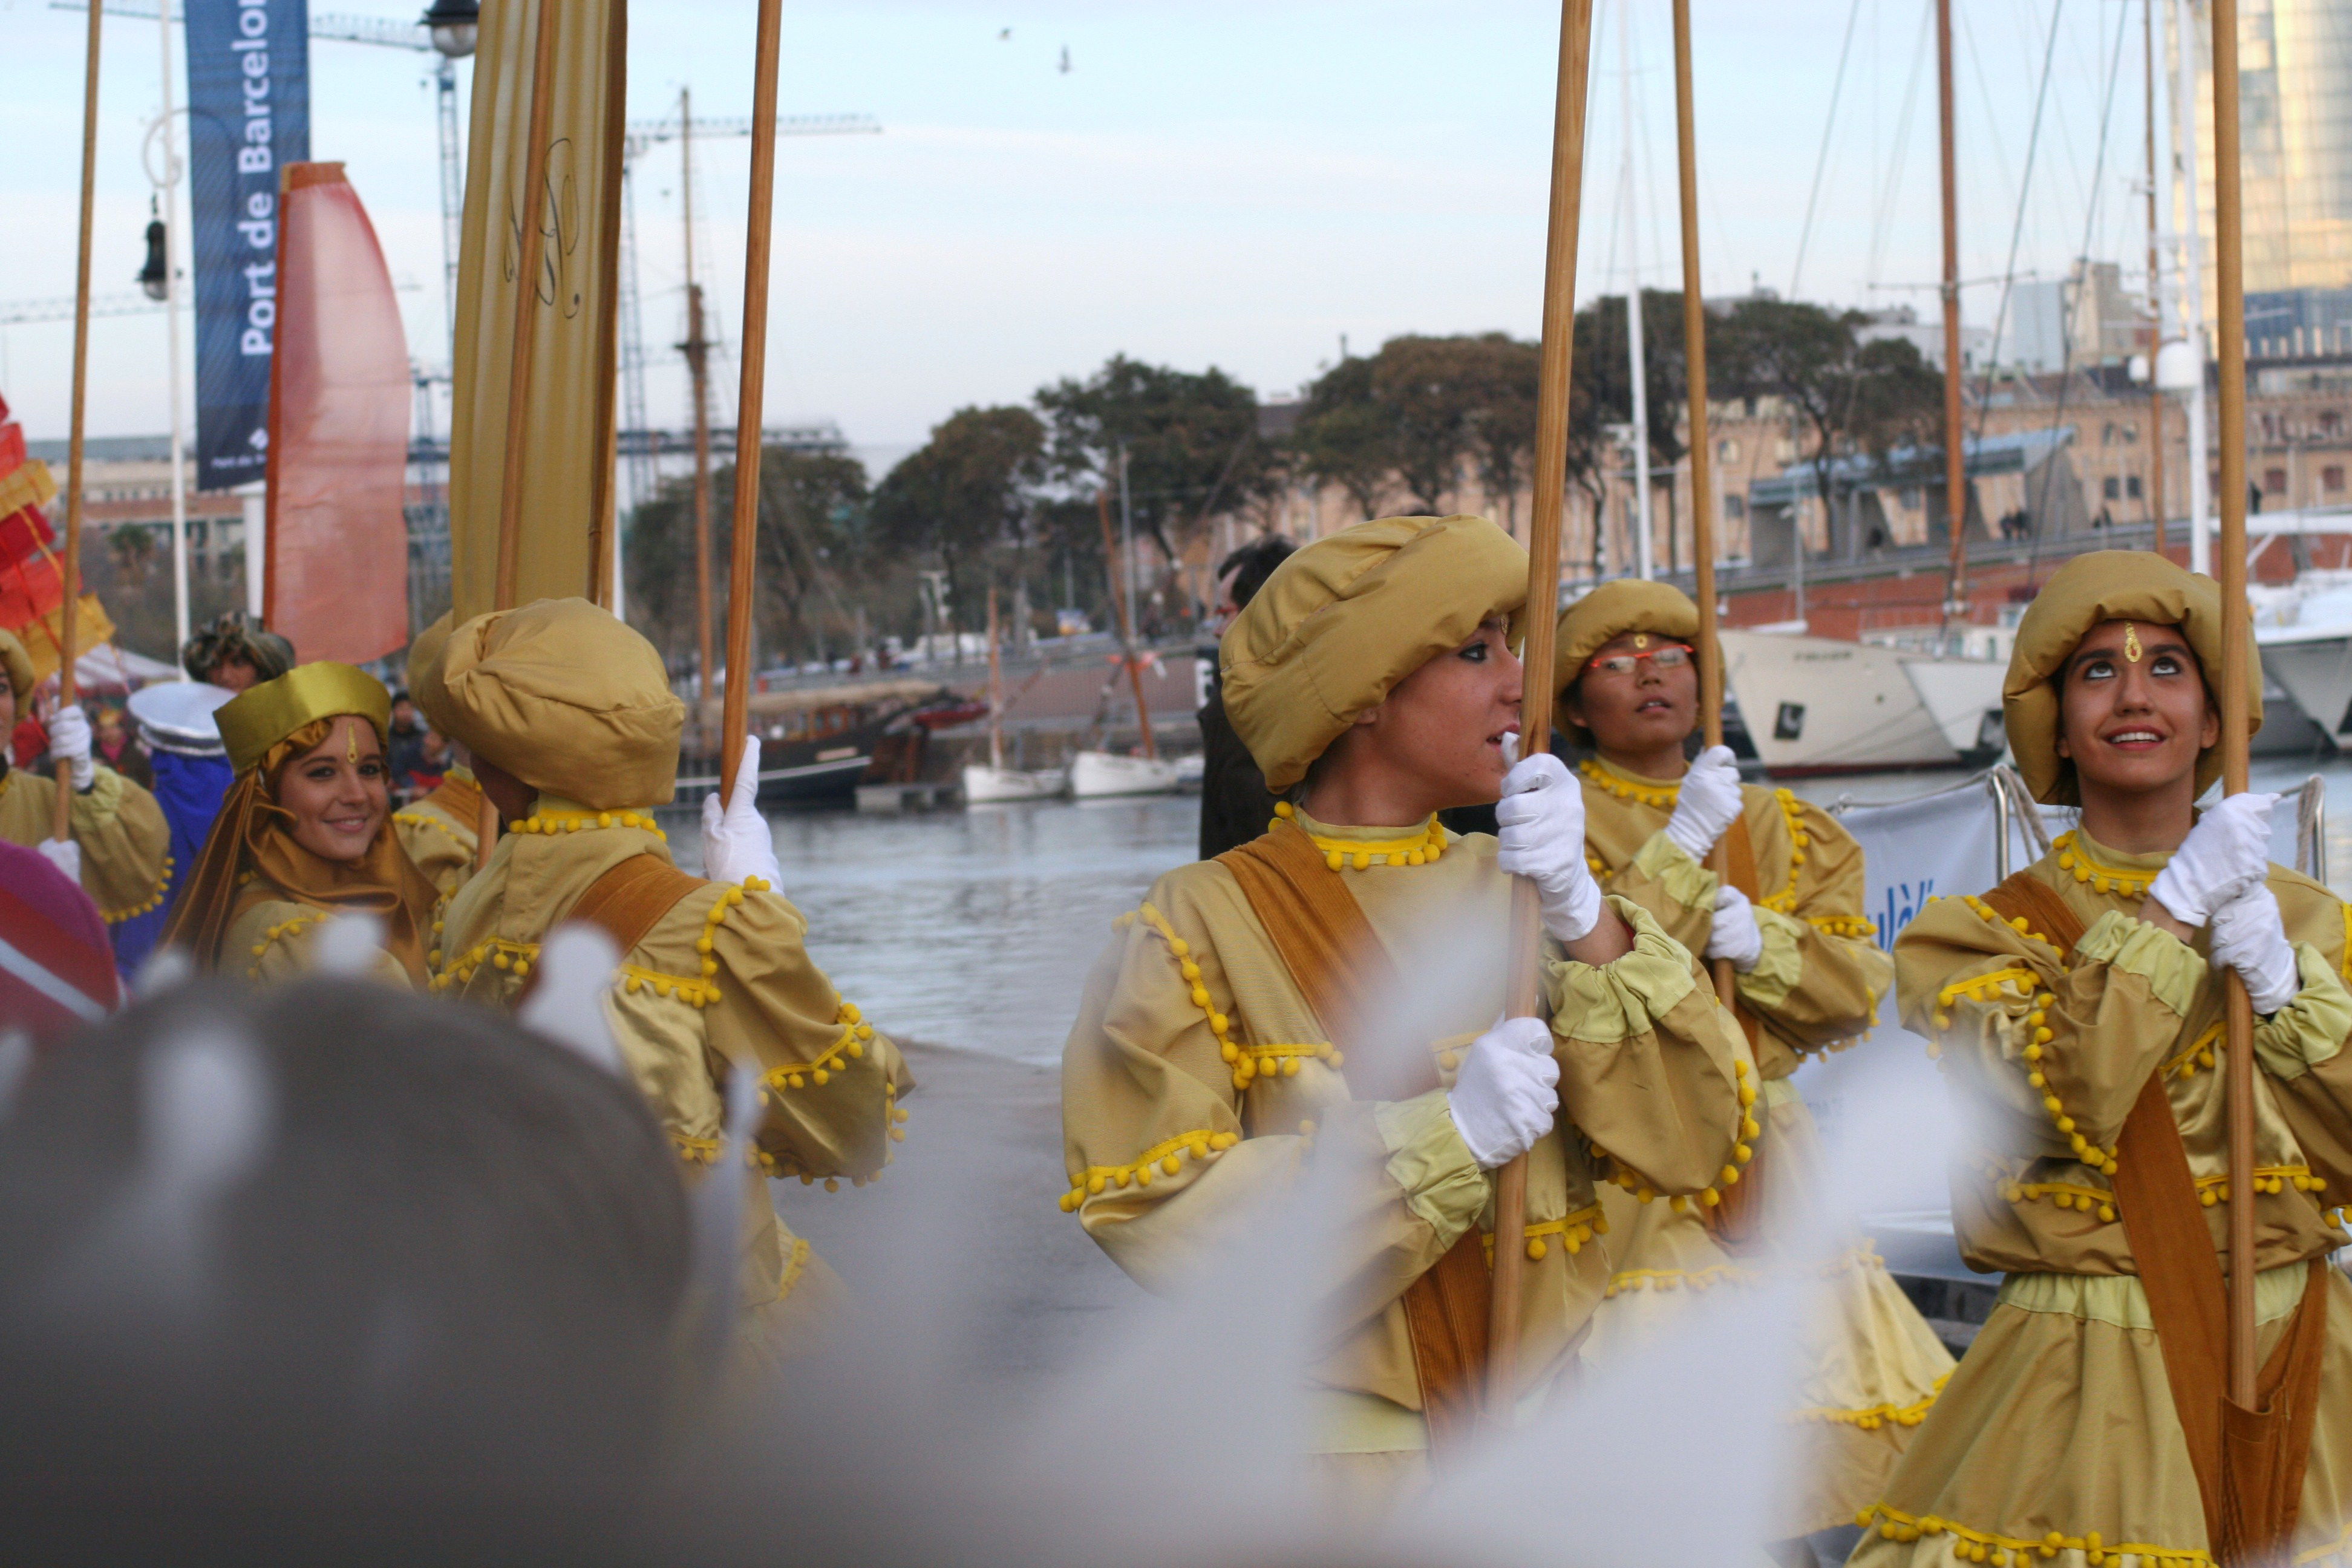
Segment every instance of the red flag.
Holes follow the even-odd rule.
[[[373,226],[339,163],[285,164],[281,178],[277,321],[269,421],[265,619],[310,659],[366,663],[408,642],[407,533],[403,509],[409,421],[410,377],[404,338],[393,288]]]

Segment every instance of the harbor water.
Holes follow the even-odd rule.
[[[862,816],[847,811],[775,813],[772,817],[784,890],[811,920],[811,952],[847,998],[903,1037],[1036,1065],[1056,1063],[1089,969],[1111,935],[1113,919],[1135,908],[1158,876],[1196,855],[1199,800],[1191,795],[1079,802],[1049,801],[904,816]],[[2340,896],[2352,895],[2352,758],[2256,760],[2252,787],[2291,794],[2315,772],[2326,781],[2328,879]],[[1900,800],[1955,784],[1971,775],[1953,771],[1792,780],[1798,795],[1826,805]],[[665,821],[681,865],[698,868],[698,816],[678,812]],[[2294,808],[2290,798],[2278,807],[2283,822]]]

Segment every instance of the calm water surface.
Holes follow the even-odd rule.
[[[1198,797],[1172,796],[1117,801],[997,805],[907,816],[862,816],[851,812],[780,813],[772,818],[786,891],[811,919],[811,952],[843,992],[890,1033],[1038,1063],[1057,1060],[1091,964],[1110,938],[1112,919],[1135,907],[1159,874],[1195,856]],[[2291,792],[2315,770],[2327,781],[2328,879],[2340,896],[2352,896],[2352,761],[2257,760],[2253,787]],[[1798,782],[1790,786],[1809,800],[1885,802],[1927,793],[1969,776],[1955,773],[1872,775]],[[682,812],[666,823],[682,865],[698,868],[698,817]]]

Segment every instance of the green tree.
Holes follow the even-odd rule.
[[[931,432],[928,443],[895,466],[874,492],[873,514],[877,538],[887,549],[935,553],[949,575],[951,624],[961,627],[975,612],[968,587],[987,579],[991,553],[1004,546],[1013,550],[1015,575],[1025,571],[1037,487],[1045,479],[1046,427],[1029,409],[1014,406],[961,409]]]
[[[1049,428],[1048,464],[1052,479],[1074,491],[1118,490],[1119,451],[1125,449],[1135,527],[1153,541],[1171,567],[1179,560],[1181,544],[1209,519],[1277,484],[1276,452],[1258,435],[1256,393],[1214,367],[1197,374],[1144,363],[1119,353],[1087,380],[1066,379],[1040,389],[1034,400]]]
[[[1377,517],[1381,500],[1394,468],[1395,432],[1391,410],[1374,395],[1372,360],[1349,356],[1323,374],[1309,387],[1306,405],[1287,442],[1290,459],[1303,474],[1320,484],[1337,485],[1349,495],[1365,519]]]
[[[847,455],[768,447],[761,458],[761,501],[756,545],[754,616],[758,647],[772,654],[796,658],[835,655],[856,641],[857,609],[877,568],[887,564],[867,536],[867,479],[862,464]],[[691,479],[671,478],[631,515],[626,551],[629,618],[682,668],[691,665],[698,616]],[[712,616],[714,637],[724,637],[736,468],[730,462],[712,474]]]

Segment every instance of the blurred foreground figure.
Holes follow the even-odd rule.
[[[775,1215],[764,1177],[866,1181],[879,1173],[901,1131],[895,1095],[910,1084],[897,1049],[841,997],[805,952],[806,920],[781,892],[770,830],[756,811],[757,742],[750,742],[728,810],[706,802],[703,879],[677,871],[651,811],[672,798],[684,710],[652,646],[604,609],[569,598],[477,616],[447,634],[431,665],[413,670],[412,690],[436,729],[467,746],[480,784],[508,826],[490,858],[447,906],[433,961],[438,990],[506,1007],[527,994],[547,931],[561,918],[604,930],[623,957],[603,1005],[624,1057],[688,1172],[698,1174],[721,1157],[725,1085],[735,1072],[756,1074],[764,1107],[749,1170],[710,1174],[747,1184],[740,1281],[747,1348],[771,1363],[803,1347],[844,1293],[836,1278]]]
[[[1809,1344],[1799,1392],[1799,1489],[1781,1510],[1774,1534],[1787,1538],[1850,1524],[1857,1509],[1874,1500],[1955,1363],[1866,1240],[1855,1238],[1825,1267],[1813,1249],[1813,1184],[1821,1178],[1818,1131],[1790,1079],[1804,1057],[1850,1046],[1871,1027],[1894,971],[1865,917],[1862,849],[1830,815],[1785,791],[1742,785],[1727,747],[1685,761],[1685,744],[1698,727],[1697,605],[1670,584],[1631,579],[1606,584],[1573,605],[1559,620],[1553,683],[1560,734],[1598,752],[1580,765],[1589,863],[1605,889],[1638,903],[1693,952],[1729,961],[1737,975],[1738,1015],[1762,1093],[1741,1131],[1757,1162],[1712,1205],[1672,1205],[1622,1184],[1603,1190],[1612,1276],[1584,1359],[1606,1366],[1666,1328],[1701,1292],[1764,1279],[1780,1247],[1805,1246],[1790,1261],[1822,1277],[1809,1314]],[[1727,851],[1728,887],[1707,864],[1718,843]]]
[[[656,1464],[689,1270],[689,1216],[662,1136],[626,1082],[500,1018],[351,982],[311,980],[262,993],[206,983],[166,992],[39,1058],[0,1117],[0,1556],[41,1564],[450,1564],[621,1561]]]
[[[187,951],[200,967],[274,982],[310,971],[330,917],[364,911],[383,921],[383,946],[374,967],[382,979],[404,987],[423,987],[435,890],[407,858],[391,826],[384,743],[390,694],[379,680],[352,666],[321,660],[250,688],[214,713],[236,777],[164,932],[165,944]]]
[[[0,968],[0,1037],[20,1034],[42,1046],[112,1011],[120,997],[119,980],[104,922],[84,891],[37,852],[0,840],[0,941],[12,952],[8,963]],[[0,1079],[5,1079],[7,1046],[0,1044]]]
[[[1580,796],[1549,753],[1507,767],[1506,735],[1517,730],[1523,679],[1514,651],[1528,571],[1523,549],[1484,518],[1370,521],[1303,548],[1279,567],[1222,641],[1224,694],[1234,726],[1284,799],[1266,832],[1245,847],[1163,876],[1097,964],[1065,1053],[1066,1211],[1147,1288],[1179,1288],[1206,1251],[1312,1162],[1340,1186],[1327,1348],[1308,1368],[1317,1453],[1342,1506],[1368,1515],[1390,1504],[1480,1417],[1488,1314],[1491,1171],[1530,1153],[1526,1231],[1493,1243],[1526,1249],[1521,1396],[1538,1399],[1564,1384],[1607,1278],[1597,1187],[1617,1171],[1667,1194],[1711,1194],[1732,1158],[1747,1094],[1731,1025],[1689,955],[1634,901],[1604,897],[1585,868]],[[1532,878],[1542,892],[1551,1018],[1497,1021],[1513,871]],[[1501,837],[1451,836],[1433,814],[1500,795]]]
[[[1969,1266],[2007,1274],[1999,1303],[1864,1523],[1876,1525],[1852,1561],[1874,1567],[1952,1561],[2194,1563],[2341,1563],[2352,1536],[2352,1289],[2327,1259],[2347,1239],[2335,1216],[2352,1184],[2352,998],[2344,983],[2347,910],[2316,882],[2267,860],[2269,795],[2238,795],[2199,815],[2192,803],[2220,774],[2221,605],[2217,585],[2148,552],[2080,555],[2052,576],[2021,623],[2004,689],[2009,742],[2037,800],[2082,807],[2081,825],[2042,858],[1985,895],[1938,900],[1905,929],[1895,950],[1904,1021],[1933,1043],[1976,1154],[1954,1177],[1953,1224]],[[2224,1285],[2229,1205],[2257,1204],[2263,1418],[2227,1412]],[[2222,1055],[2223,965],[2245,977],[2254,1009],[2255,1192],[2228,1190]],[[2250,645],[2244,661],[2251,721],[2261,724],[2260,664]]]
[[[34,848],[83,887],[110,929],[120,927],[162,906],[173,877],[169,826],[152,795],[94,760],[90,726],[79,706],[65,706],[47,718],[48,755],[69,765],[73,793],[68,841],[53,839],[58,783],[53,775],[11,766],[7,756],[0,753],[0,839]],[[0,630],[0,668],[7,677],[0,690],[0,733],[8,733],[26,716],[37,683],[33,663],[23,646],[13,635]],[[123,959],[134,963],[143,951]]]

